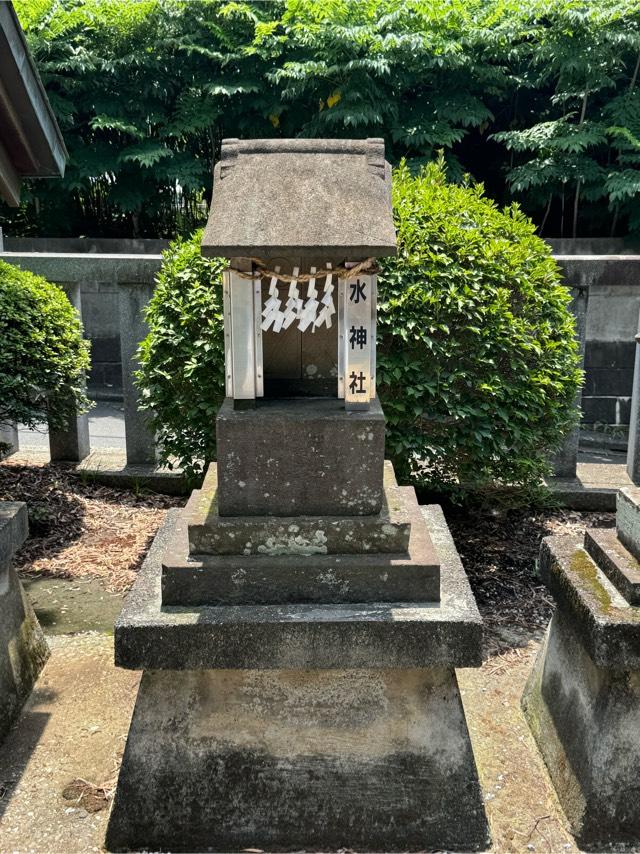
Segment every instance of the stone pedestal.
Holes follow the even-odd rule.
[[[450,668],[378,670],[221,670],[148,672],[143,675],[130,732],[107,841],[108,847],[180,851],[238,851],[255,848],[271,851],[335,850],[347,847],[365,851],[422,850],[426,847],[459,848],[483,847],[488,833],[455,674]]]
[[[379,401],[373,400],[370,411],[345,413],[344,404],[338,398],[297,399],[294,406],[287,400],[264,400],[254,409],[239,411],[228,398],[221,408],[217,420],[218,495],[219,511],[222,516],[261,515],[289,516],[302,514],[355,516],[378,514],[382,505],[385,419]]]
[[[27,506],[20,502],[0,502],[0,742],[4,739],[30,693],[41,670],[49,655],[49,651],[40,627],[15,570],[12,565],[13,555],[24,541],[28,533]]]
[[[401,577],[393,585],[384,580],[407,555],[375,556],[387,564],[360,570],[378,583],[377,601],[339,602],[330,580],[334,571],[323,564],[331,554],[280,556],[281,566],[266,555],[244,555],[246,578],[264,558],[282,601],[259,605],[260,583],[242,584],[243,567],[218,580],[224,561],[241,560],[240,556],[187,556],[191,510],[169,512],[114,629],[117,665],[144,670],[108,830],[109,850],[135,850],[141,847],[180,850],[234,851],[249,847],[278,850],[357,848],[374,851],[401,851],[439,848],[477,850],[488,845],[488,828],[454,667],[481,665],[481,620],[440,507],[417,508],[414,495],[412,517],[428,542],[412,590]],[[225,603],[171,606],[162,603],[167,576],[182,572],[191,580],[198,572],[210,578],[200,586],[196,598]],[[338,590],[350,590],[347,569],[334,579]],[[440,583],[436,599],[428,582],[437,566]],[[304,575],[296,591],[295,562]],[[189,581],[170,589],[188,591]],[[320,593],[311,581],[315,572]]]
[[[542,577],[554,595],[558,605],[523,696],[523,708],[575,836],[581,848],[600,850],[614,846],[640,846],[640,802],[638,798],[638,770],[640,766],[640,611],[638,593],[640,586],[638,536],[640,529],[640,490],[626,489],[618,497],[617,532],[611,529],[589,529],[582,540],[569,536],[550,537],[543,541],[540,564]]]

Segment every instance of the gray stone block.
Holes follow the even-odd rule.
[[[465,667],[481,665],[481,621],[470,587],[440,508],[434,505],[425,509],[426,524],[442,565],[440,603],[382,603],[330,605],[282,605],[163,607],[161,600],[162,557],[167,545],[174,542],[178,511],[170,511],[147,557],[115,627],[116,664],[131,669],[208,669],[217,668],[252,669]]]
[[[0,742],[4,739],[26,700],[49,654],[47,645],[34,613],[11,562],[14,554],[26,537],[28,532],[26,505],[19,502],[0,502]]]
[[[335,398],[258,401],[255,409],[239,411],[233,408],[233,400],[226,399],[217,416],[218,504],[221,516],[264,515],[286,516],[307,515],[368,515],[380,512],[382,504],[385,419],[379,401],[374,399],[368,412],[345,411],[343,401]]]
[[[148,330],[144,316],[144,310],[153,292],[152,284],[142,285],[121,284],[119,294],[119,306],[120,338],[125,425],[127,464],[154,464],[156,459],[155,435],[148,424],[149,414],[139,408],[139,393],[134,381],[134,373],[139,366],[136,354],[140,342],[146,337]]]
[[[175,531],[175,540],[163,558],[162,599],[164,605],[217,605],[306,603],[419,602],[438,601],[440,597],[440,564],[412,487],[397,490],[405,504],[411,527],[408,552],[401,554],[318,555],[298,556],[239,555],[209,556],[189,555],[186,520],[180,516]]]
[[[65,427],[61,429],[49,429],[49,440],[50,456],[52,461],[67,461],[80,462],[90,454],[90,439],[88,413],[79,414],[75,411],[69,411]],[[82,319],[81,289],[79,283],[66,282],[61,284],[69,300],[76,310],[80,319]]]
[[[0,445],[7,446],[4,451],[0,447],[0,459],[7,457],[19,450],[19,438],[17,426],[11,423],[0,424]]]
[[[0,506],[0,573],[12,561],[15,553],[25,541],[28,535],[28,516],[27,505],[23,502],[17,502],[1,501]]]
[[[637,661],[634,668],[614,669],[597,665],[584,641],[574,614],[561,605],[552,620],[525,690],[522,702],[524,713],[548,769],[561,804],[581,850],[631,850],[637,851],[640,844],[640,802],[638,798],[638,769],[640,765],[640,672]]]
[[[221,516],[218,511],[217,467],[211,463],[201,490],[194,490],[186,507],[185,516],[188,528],[189,549],[192,554],[246,555],[299,555],[322,554],[404,553],[409,548],[410,521],[392,470],[388,467],[382,510],[379,514],[370,516],[312,515],[282,517],[264,516]]]
[[[359,850],[370,851],[478,850],[487,847],[489,835],[481,791],[455,675],[451,669],[365,670],[344,669],[328,671],[172,671],[143,674],[105,842],[109,850],[236,851],[256,848],[269,851]]]
[[[617,491],[616,504],[616,531],[620,541],[636,558],[640,558],[640,489],[632,487],[627,487]]]

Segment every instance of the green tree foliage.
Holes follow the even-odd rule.
[[[70,412],[87,410],[91,404],[85,395],[84,376],[89,367],[89,343],[82,338],[82,328],[78,315],[62,289],[29,272],[0,261],[0,400],[0,424],[18,422],[34,428],[47,420],[52,427],[63,428]]]
[[[640,229],[640,95],[637,87],[640,52],[640,0],[245,0],[16,0],[16,5],[71,154],[66,179],[34,182],[20,212],[0,211],[9,233],[78,234],[157,237],[188,233],[205,218],[211,186],[211,169],[223,137],[314,136],[385,136],[389,158],[396,164],[404,156],[415,170],[443,148],[450,178],[459,181],[466,172],[485,183],[488,194],[503,204],[517,197],[546,235],[621,234]]]
[[[576,419],[574,400],[581,375],[567,293],[547,245],[535,236],[533,224],[515,206],[502,210],[483,196],[482,187],[447,184],[442,162],[430,164],[415,178],[404,163],[394,175],[394,206],[399,242],[399,256],[384,260],[379,280],[380,299],[378,357],[378,388],[387,418],[387,448],[402,479],[458,493],[497,484],[535,487],[547,470],[547,459]],[[215,459],[215,413],[224,395],[224,360],[220,273],[224,262],[201,257],[198,232],[190,241],[174,244],[167,253],[147,315],[151,332],[141,347],[138,380],[146,407],[151,411],[164,459],[176,458],[193,477],[201,471],[202,460]]]
[[[512,190],[528,199],[531,207],[542,211],[541,228],[554,213],[560,234],[575,236],[579,233],[579,214],[584,203],[603,203],[592,207],[589,215],[599,221],[598,230],[601,234],[614,233],[620,214],[629,219],[633,231],[640,225],[640,171],[640,92],[637,85],[640,66],[640,19],[638,3],[625,0],[605,0],[595,3],[533,3],[523,16],[523,34],[513,51],[519,67],[524,69],[517,123],[525,126],[497,133],[493,136],[516,155],[507,175]]]

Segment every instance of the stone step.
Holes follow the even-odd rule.
[[[481,666],[481,620],[469,584],[439,506],[422,508],[430,535],[442,564],[440,602],[257,605],[169,607],[162,604],[161,591],[162,557],[166,548],[175,541],[175,527],[179,511],[169,511],[115,625],[115,664],[130,669],[287,669],[471,667]]]
[[[162,590],[163,605],[179,606],[320,603],[419,602],[437,602],[440,598],[440,564],[412,487],[397,488],[411,523],[411,530],[408,551],[403,554],[348,554],[283,555],[274,557],[267,555],[189,555],[186,525],[183,518],[178,521],[174,543],[163,558]]]
[[[221,516],[218,511],[216,465],[210,465],[202,489],[194,491],[184,511],[188,532],[189,550],[192,555],[201,554],[234,555],[291,556],[365,554],[404,554],[408,550],[411,525],[407,509],[390,464],[386,462],[383,508],[379,514],[367,516]]]
[[[630,605],[640,605],[640,563],[625,547],[618,538],[614,529],[590,529],[585,532],[584,545],[587,552],[607,576]]]

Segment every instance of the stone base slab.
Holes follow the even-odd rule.
[[[633,669],[617,670],[596,665],[577,628],[575,616],[561,606],[553,618],[525,690],[522,703],[525,715],[549,771],[560,801],[580,847],[597,851],[624,846],[637,851],[640,844],[640,806],[638,772],[640,765],[640,673],[637,663]]]
[[[210,464],[201,490],[194,490],[184,511],[188,528],[189,549],[192,554],[247,555],[302,555],[323,554],[404,553],[409,547],[410,521],[391,464],[387,462],[385,466],[384,502],[380,513],[367,516],[318,516],[312,515],[290,516],[221,516],[218,505],[218,470],[215,464]]]
[[[441,602],[217,606],[163,607],[161,597],[162,559],[168,546],[175,542],[176,527],[180,511],[169,511],[115,625],[116,664],[130,669],[274,669],[416,667],[458,667],[481,666],[481,619],[466,576],[440,507],[434,505],[421,509],[441,565]]]
[[[116,449],[95,449],[74,469],[84,478],[119,489],[147,490],[156,493],[174,495],[188,495],[190,490],[183,472],[180,468],[169,469],[159,464],[127,464],[125,451]]]
[[[363,851],[477,850],[487,847],[489,835],[478,777],[456,679],[452,669],[366,670],[238,671],[239,670],[146,672],[142,678],[105,842],[109,850],[238,851],[249,849],[281,851],[353,849]]]
[[[186,519],[180,517],[176,526],[174,542],[162,560],[162,601],[165,606],[233,605],[262,604],[408,602],[437,602],[440,598],[440,564],[413,489],[413,487],[398,488],[398,494],[405,507],[411,526],[408,552],[403,554],[291,555],[189,555]]]
[[[26,537],[28,529],[26,504],[19,502],[0,502],[0,609],[0,742],[4,739],[30,693],[49,655],[49,650],[40,627],[15,570],[10,564],[13,554]]]

